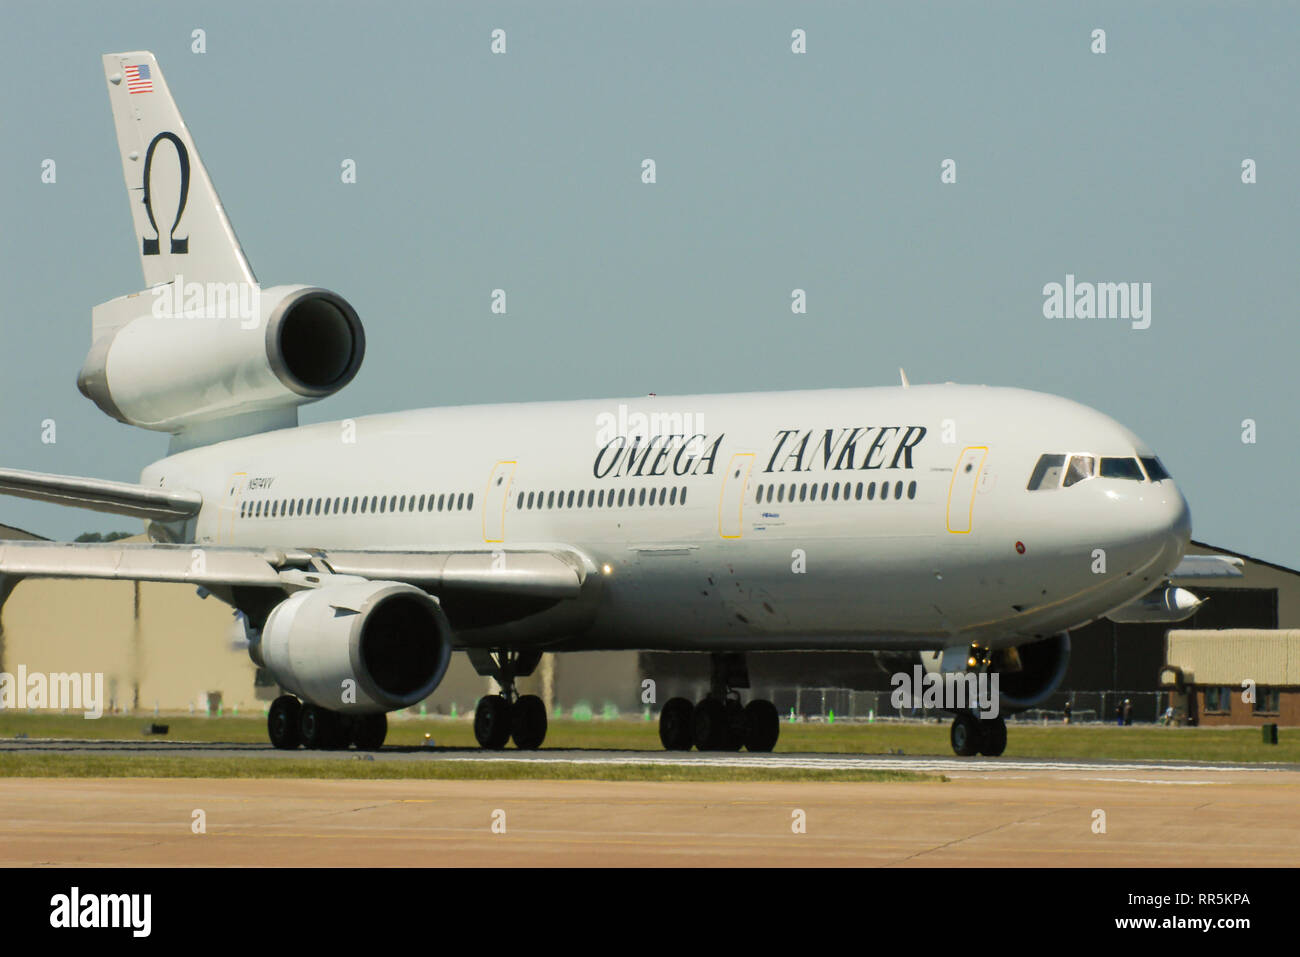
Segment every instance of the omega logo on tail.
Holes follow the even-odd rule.
[[[180,169],[180,187],[178,205],[169,233],[169,253],[174,254],[188,254],[188,238],[176,238],[174,234],[183,215],[188,195],[190,169],[188,151],[180,138],[170,131],[164,131],[155,136],[146,151],[143,175],[143,200],[149,222],[155,233],[154,238],[142,237],[142,255],[159,255],[161,235],[154,216],[150,186],[152,163],[155,150],[161,140],[167,140],[173,144],[176,150]]]

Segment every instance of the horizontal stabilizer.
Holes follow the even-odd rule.
[[[12,469],[0,469],[0,493],[84,509],[164,522],[185,520],[197,515],[204,500],[198,492],[144,487],[136,484],[99,479],[43,473]]]
[[[1200,555],[1186,555],[1168,577],[1172,579],[1186,579],[1243,577],[1243,558],[1232,556]]]

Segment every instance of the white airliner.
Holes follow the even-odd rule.
[[[365,341],[358,314],[341,296],[314,286],[258,287],[153,55],[139,52],[105,55],[103,62],[147,289],[94,308],[92,344],[78,380],[81,391],[114,419],[172,435],[168,456],[145,467],[138,484],[0,469],[2,492],[145,519],[150,544],[0,543],[1,594],[27,576],[192,582],[245,613],[252,657],[285,689],[268,713],[270,738],[280,748],[380,747],[388,713],[429,696],[459,650],[503,689],[478,703],[474,733],[484,748],[538,748],[548,719],[540,698],[515,692],[545,651],[653,649],[713,652],[712,691],[701,702],[671,699],[661,707],[660,736],[666,748],[772,750],[780,731],[776,708],[765,700],[741,704],[747,650],[847,649],[921,652],[930,670],[997,673],[1004,709],[1025,709],[1045,699],[1061,682],[1069,656],[1069,630],[1101,617],[1152,621],[1185,619],[1198,602],[1172,580],[1213,573],[1213,560],[1182,559],[1191,532],[1187,503],[1148,445],[1109,417],[1063,398],[1013,389],[947,385],[537,403],[427,409],[299,427],[297,407],[342,389],[361,366]],[[961,709],[951,727],[956,752],[998,754],[1006,747],[1006,722]]]

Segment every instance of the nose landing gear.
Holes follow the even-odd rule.
[[[1005,720],[1000,717],[982,719],[972,711],[959,711],[954,718],[950,731],[950,742],[954,752],[961,756],[972,756],[978,753],[987,756],[1000,756],[1005,750],[1007,742],[1007,732]]]

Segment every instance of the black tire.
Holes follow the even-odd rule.
[[[512,709],[511,722],[511,736],[517,748],[521,750],[535,750],[541,747],[547,732],[548,722],[545,704],[540,697],[533,695],[525,695],[518,698]]]
[[[957,713],[953,721],[950,732],[950,742],[954,752],[960,756],[972,756],[978,753],[981,739],[979,722],[971,712],[962,711]]]
[[[746,749],[751,752],[771,752],[779,737],[780,728],[779,715],[774,705],[768,700],[757,699],[750,702],[745,709],[746,734],[745,739]]]
[[[676,697],[667,701],[660,712],[659,723],[659,735],[663,747],[670,751],[689,751],[694,743],[693,718],[695,705],[686,698]]]
[[[502,695],[487,695],[480,700],[475,712],[474,725],[475,738],[482,748],[490,750],[499,750],[505,747],[511,735],[511,705]]]
[[[282,695],[273,701],[268,711],[267,723],[270,741],[276,749],[292,750],[297,749],[302,743],[300,721],[302,705],[298,699],[291,695]]]
[[[306,748],[314,750],[335,748],[338,736],[339,716],[335,713],[308,702],[302,706],[299,724],[302,742]]]
[[[695,706],[692,721],[694,744],[701,751],[719,751],[725,749],[728,741],[728,720],[724,703],[716,698],[706,698]]]
[[[384,713],[357,716],[354,720],[352,730],[352,742],[358,750],[369,751],[377,751],[381,749],[387,734],[387,719]]]
[[[1005,720],[1000,717],[992,719],[985,719],[980,722],[980,740],[979,753],[986,756],[995,757],[1000,756],[1004,753],[1007,742],[1007,730]]]

